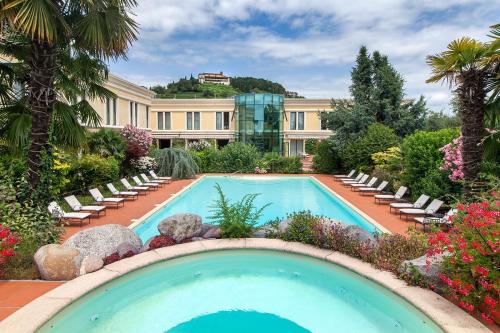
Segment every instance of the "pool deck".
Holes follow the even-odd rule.
[[[169,198],[179,192],[195,180],[190,180],[175,181],[145,196],[140,196],[138,200],[126,202],[125,207],[118,209],[108,208],[105,216],[92,219],[90,225],[66,227],[66,233],[62,239],[66,239],[77,232],[92,227],[108,224],[119,224],[128,226]],[[400,220],[398,216],[390,213],[387,205],[376,205],[372,197],[360,195],[334,181],[332,175],[310,174],[326,186],[393,233],[406,234],[407,228],[414,224]],[[35,280],[31,281],[0,281],[0,320],[5,318],[24,305],[62,284],[64,282],[51,282]]]

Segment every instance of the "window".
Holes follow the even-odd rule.
[[[149,128],[149,106],[146,106],[146,128]]]
[[[229,116],[229,112],[216,112],[216,130],[228,130],[229,128],[230,117]]]
[[[134,123],[134,119],[133,121],[134,115],[133,110],[134,106],[134,102],[130,101],[129,104],[129,113],[130,115],[129,120],[131,121],[129,121],[132,126]]]
[[[187,112],[186,115],[186,122],[187,122],[186,126],[187,130],[200,130],[200,112]]]
[[[137,128],[138,125],[138,104],[136,103],[134,103],[135,107],[135,111],[134,124]]]
[[[304,112],[290,112],[290,130],[304,130]]]
[[[158,112],[158,130],[170,130],[171,128],[171,116],[170,112]]]
[[[111,99],[107,98],[106,99],[106,125],[116,125],[116,120],[117,110],[116,106],[117,102],[116,98]]]

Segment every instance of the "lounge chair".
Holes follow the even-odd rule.
[[[48,209],[50,213],[51,213],[53,217],[59,219],[59,221],[63,222],[80,221],[80,225],[83,226],[83,221],[86,220],[88,221],[88,224],[90,224],[90,219],[91,213],[81,212],[73,212],[67,213],[57,204],[58,203],[54,201],[49,204]]]
[[[344,183],[345,182],[358,182],[364,175],[364,173],[360,172],[354,179],[352,178],[343,178],[339,179],[340,181]]]
[[[120,180],[124,187],[129,191],[136,191],[145,195],[146,195],[149,190],[149,187],[141,186],[133,186],[128,182],[126,178],[123,178]]]
[[[445,215],[440,217],[435,214],[432,216],[422,217],[418,217],[414,218],[415,224],[415,228],[417,224],[418,223],[423,225],[424,232],[425,230],[426,225],[443,225],[449,228],[452,224],[452,220],[453,216],[457,213],[457,209],[450,209]]]
[[[352,191],[356,191],[359,188],[366,187],[370,187],[374,186],[374,185],[378,180],[378,178],[376,177],[372,177],[368,183],[364,184],[350,184],[351,188]]]
[[[404,214],[406,220],[407,220],[409,216],[417,216],[422,215],[427,216],[435,214],[441,207],[443,203],[443,201],[436,199],[434,199],[425,209],[417,208],[404,208],[399,210],[399,214],[401,219]]]
[[[354,180],[350,180],[348,181],[342,180],[343,185],[346,186],[346,187],[351,185],[352,184],[363,184],[368,180],[369,176],[370,175],[364,174],[363,175],[358,181]]]
[[[74,195],[72,195],[64,198],[65,200],[69,205],[75,212],[83,211],[92,212],[90,213],[95,214],[99,217],[102,211],[105,215],[106,213],[106,206],[90,205],[82,205]]]
[[[395,194],[378,194],[374,196],[375,200],[375,204],[380,203],[383,201],[398,201],[402,200],[403,197],[408,189],[404,186],[401,186]]]
[[[343,178],[352,178],[355,172],[356,172],[354,169],[350,171],[349,174],[345,175],[334,175],[334,180],[337,180]]]
[[[143,173],[139,174],[144,181],[144,182],[149,183],[155,183],[160,185],[161,188],[166,182],[165,180],[150,179]]]
[[[132,200],[136,200],[134,199],[138,198],[139,192],[135,191],[118,191],[115,186],[111,183],[108,183],[107,186],[111,193],[115,196],[121,197],[126,198],[124,199],[131,198]]]
[[[109,204],[113,207],[117,208],[122,207],[124,206],[125,200],[124,198],[112,197],[104,197],[99,190],[99,189],[95,188],[94,189],[90,189],[89,191],[91,195],[94,199],[97,205],[105,205]]]
[[[390,209],[390,212],[392,212],[392,209],[399,210],[399,209],[412,208],[422,208],[426,203],[429,199],[430,197],[424,194],[422,194],[413,204],[408,202],[402,202],[392,203],[389,205]]]
[[[133,180],[136,184],[138,186],[148,187],[154,190],[157,190],[160,186],[159,184],[155,183],[144,183],[140,180],[138,176],[133,176],[132,178]]]
[[[171,177],[163,176],[157,176],[155,172],[152,170],[150,170],[149,173],[153,178],[153,179],[160,180],[166,180],[168,184],[169,183],[173,180],[172,179]]]
[[[379,185],[378,187],[361,187],[356,189],[363,195],[368,194],[368,195],[372,195],[375,193],[381,193],[385,188],[388,184],[388,182],[386,181],[382,181]]]

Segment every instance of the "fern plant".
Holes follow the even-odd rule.
[[[167,148],[156,150],[153,155],[158,165],[158,174],[161,176],[169,176],[174,179],[193,178],[195,177],[198,171],[198,167],[190,154],[183,149],[177,148]]]
[[[218,224],[221,230],[221,236],[224,238],[242,238],[251,236],[260,217],[262,216],[264,209],[268,207],[271,204],[269,203],[259,208],[255,208],[254,201],[259,194],[247,194],[239,202],[231,203],[225,196],[219,184],[217,183],[215,187],[220,197],[210,206],[211,217],[209,215],[209,219],[216,224]]]

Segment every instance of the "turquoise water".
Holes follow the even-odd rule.
[[[294,254],[249,249],[208,252],[174,259],[158,263],[127,274],[100,287],[71,304],[42,327],[38,332],[105,333],[132,332],[165,333],[286,332],[298,333],[307,332],[323,333],[340,332],[420,333],[443,332],[432,321],[407,302],[384,288],[346,269],[321,260]]]
[[[283,219],[289,213],[305,210],[309,210],[315,214],[337,219],[347,224],[356,224],[371,232],[377,230],[374,226],[360,215],[354,211],[338,198],[332,194],[316,181],[309,177],[260,177],[242,176],[238,177],[220,176],[207,176],[192,186],[179,196],[174,199],[134,229],[144,242],[151,237],[158,234],[157,225],[165,218],[174,214],[187,212],[200,215],[205,223],[211,223],[207,217],[211,216],[209,206],[219,197],[214,186],[218,183],[227,197],[232,201],[240,200],[246,194],[260,193],[255,202],[258,208],[270,202],[259,222],[263,224],[278,217]]]

